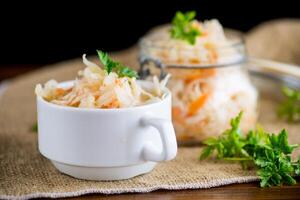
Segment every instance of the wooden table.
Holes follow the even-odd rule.
[[[71,198],[75,200],[88,199],[94,200],[99,199],[103,199],[112,200],[119,199],[126,200],[133,199],[158,200],[162,199],[175,200],[210,199],[210,200],[219,199],[241,199],[245,200],[250,199],[300,199],[300,178],[297,178],[298,184],[291,186],[287,186],[267,188],[260,188],[258,182],[247,183],[243,184],[235,184],[219,187],[208,189],[182,190],[175,191],[161,190],[156,191],[149,193],[137,194],[105,195],[97,194]],[[9,66],[0,66],[0,81],[3,81],[4,79],[13,77],[24,73],[32,70],[40,66],[38,65],[13,65]]]
[[[87,195],[80,197],[70,198],[73,200],[80,200],[87,199],[94,200],[99,199],[114,200],[118,199],[127,200],[137,199],[136,200],[142,199],[145,200],[160,200],[164,199],[171,200],[194,200],[198,199],[205,200],[219,200],[232,199],[230,200],[239,199],[245,200],[256,199],[296,199],[300,200],[300,178],[297,178],[298,184],[291,186],[287,186],[267,188],[260,188],[258,182],[249,183],[241,184],[235,184],[219,187],[207,189],[184,190],[174,191],[160,190],[149,193],[137,194],[131,194],[109,195]]]

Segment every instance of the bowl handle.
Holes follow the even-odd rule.
[[[170,160],[174,158],[176,156],[177,152],[177,145],[175,133],[174,128],[171,121],[170,120],[158,118],[150,116],[146,116],[141,119],[142,125],[147,126],[151,126],[157,129],[160,135],[163,147],[162,151],[159,151],[157,147],[151,142],[146,142],[144,146],[142,154],[143,154],[143,158],[148,161],[152,161],[157,162]]]

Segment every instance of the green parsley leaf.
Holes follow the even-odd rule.
[[[236,118],[231,119],[231,129],[226,130],[222,135],[216,138],[210,138],[205,141],[206,146],[202,151],[200,159],[204,159],[210,157],[215,152],[218,159],[229,161],[239,161],[244,167],[250,165],[250,164],[256,166],[258,176],[260,177],[260,187],[269,187],[284,184],[292,185],[296,183],[296,180],[292,177],[295,175],[300,175],[300,156],[298,161],[291,161],[291,153],[300,145],[290,145],[288,142],[288,132],[284,129],[276,135],[264,131],[262,127],[258,126],[256,130],[249,131],[247,135],[243,136],[239,126],[242,115],[242,112]]]
[[[279,116],[280,117],[285,119],[290,122],[295,122],[300,120],[300,91],[286,87],[283,87],[282,90],[283,95],[285,96],[285,100],[280,104],[277,111]]]
[[[37,133],[38,131],[38,126],[37,122],[33,124],[31,128],[31,131]]]
[[[296,145],[289,145],[287,139],[287,132],[283,129],[278,135],[265,133],[269,137],[268,143],[264,146],[260,146],[253,155],[255,163],[259,168],[258,170],[258,174],[261,180],[261,187],[269,187],[275,185],[279,185],[284,183],[289,185],[297,183],[292,177],[295,173],[292,161],[291,160],[290,154],[294,148],[295,150]]]
[[[244,140],[241,136],[241,131],[239,127],[239,124],[242,116],[242,112],[240,112],[239,115],[231,120],[231,129],[226,130],[222,135],[217,138],[210,138],[202,142],[208,146],[204,148],[203,152],[206,152],[201,154],[200,159],[205,159],[215,151],[217,152],[217,158],[220,159],[236,157],[241,158],[248,158],[249,156],[248,154],[243,148],[246,144]]]
[[[279,151],[285,154],[289,154],[292,153],[293,150],[299,146],[297,145],[289,145],[288,142],[288,134],[286,130],[284,129],[277,135],[275,135],[273,134],[269,136],[272,148],[276,151]]]
[[[206,146],[208,147],[204,148],[201,154],[199,159],[202,160],[207,158],[213,153],[214,147],[215,146]]]
[[[295,169],[295,174],[299,176],[300,174],[300,156],[299,156],[297,161],[293,163],[294,171]]]
[[[113,72],[117,73],[119,77],[128,77],[132,78],[133,77],[137,78],[138,76],[137,72],[122,64],[113,60],[109,57],[107,53],[103,52],[104,51],[97,50],[97,53],[99,58],[101,62],[104,66],[104,70],[109,74],[109,73]]]
[[[196,41],[197,36],[201,35],[201,32],[196,28],[192,26],[192,22],[194,19],[196,15],[196,13],[195,11],[191,11],[184,13],[177,11],[172,21],[172,26],[170,32],[172,38],[177,39],[186,40],[189,44],[193,45],[197,42]]]

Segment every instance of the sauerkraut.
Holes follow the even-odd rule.
[[[257,91],[252,85],[247,75],[239,68],[242,66],[231,66],[231,67],[216,69],[190,70],[184,73],[177,69],[176,72],[172,73],[173,77],[168,86],[172,92],[172,106],[174,127],[175,127],[178,138],[185,140],[195,139],[202,140],[208,137],[218,135],[229,128],[230,119],[237,115],[240,111],[244,111],[244,116],[241,122],[241,128],[244,130],[248,130],[254,126],[256,122],[257,113]]]
[[[85,53],[83,56],[83,62],[86,67],[84,70],[78,72],[78,77],[75,79],[72,87],[66,88],[61,87],[56,80],[50,80],[42,86],[41,84],[36,85],[35,92],[37,96],[41,97],[50,102],[56,104],[66,106],[86,108],[121,108],[137,106],[160,101],[164,96],[163,90],[170,76],[167,76],[163,81],[159,82],[157,77],[153,77],[153,83],[154,87],[150,90],[146,90],[139,85],[135,77],[121,76],[117,73],[112,71],[108,72],[86,58]],[[124,69],[128,71],[128,68]]]
[[[222,27],[218,20],[213,19],[200,22],[195,20],[191,23],[202,33],[196,38],[194,46],[183,40],[173,39],[170,35],[170,30],[171,26],[167,25],[162,26],[155,29],[150,32],[147,37],[141,40],[141,44],[147,48],[141,48],[141,54],[144,55],[150,56],[155,59],[159,59],[164,63],[170,65],[186,65],[190,66],[197,65],[226,64],[242,59],[243,56],[234,48],[231,48],[239,42],[235,39],[229,40],[226,38]]]

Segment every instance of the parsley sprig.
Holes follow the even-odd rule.
[[[282,90],[283,95],[285,96],[285,100],[279,105],[278,109],[278,113],[279,117],[283,118],[290,122],[295,122],[300,120],[300,91],[286,87],[283,87]]]
[[[210,138],[205,141],[206,146],[202,151],[200,158],[202,160],[212,156],[215,152],[217,159],[232,161],[239,161],[245,167],[253,166],[257,168],[257,173],[260,179],[260,187],[266,187],[275,186],[283,184],[291,185],[296,183],[296,181],[292,176],[300,174],[300,159],[297,161],[291,161],[291,152],[300,145],[290,145],[288,142],[288,135],[287,131],[283,129],[279,134],[275,135],[264,131],[262,127],[259,127],[255,130],[249,131],[247,135],[244,137],[239,127],[239,124],[243,113],[239,113],[239,115],[231,120],[231,128],[227,130],[220,136],[216,138]]]
[[[137,72],[122,64],[111,59],[108,54],[102,51],[98,50],[97,49],[98,56],[101,62],[104,66],[104,70],[109,74],[109,73],[113,72],[117,73],[119,77],[138,77]]]
[[[196,15],[196,13],[195,11],[191,11],[184,13],[177,11],[172,21],[172,25],[170,33],[172,38],[177,39],[185,40],[192,45],[194,45],[196,41],[197,36],[201,35],[201,32],[196,28],[192,26],[192,22],[194,19]]]
[[[36,121],[31,127],[30,130],[33,132],[37,133],[38,131],[38,125]]]

